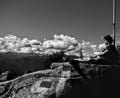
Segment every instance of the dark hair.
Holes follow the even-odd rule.
[[[109,35],[107,35],[102,38],[107,41],[111,44],[113,42],[113,38]]]

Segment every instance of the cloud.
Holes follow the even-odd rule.
[[[39,41],[35,39],[31,40],[28,42],[32,45],[39,45],[43,44]]]
[[[103,42],[102,44],[99,44],[97,48],[96,46],[96,51],[94,51],[94,55],[98,55],[102,53],[100,52],[107,47],[106,46]]]
[[[85,41],[83,40],[81,44],[82,46],[82,48],[87,49],[85,48],[90,48],[91,46],[91,42],[87,41]]]
[[[95,52],[98,51],[98,45],[94,44],[89,41],[85,41],[83,40],[81,44],[82,50],[84,56],[94,56]]]
[[[29,52],[42,53],[44,54],[49,53],[47,54],[55,52],[59,50],[70,49],[68,50],[73,49],[74,49],[75,45],[77,42],[74,38],[62,35],[54,35],[53,38],[55,39],[51,40],[46,40],[42,43],[39,41],[35,39],[30,40],[27,38],[25,38],[21,39],[16,36],[12,35],[6,35],[5,37],[1,38],[0,39],[0,51],[3,52],[9,52],[9,51],[21,53],[21,52],[24,53],[31,53]]]
[[[20,51],[18,52],[25,53],[31,53],[32,51],[30,47],[24,47],[20,48]]]
[[[29,44],[29,39],[27,38],[23,38],[23,40],[21,42],[22,46],[23,45]]]
[[[41,42],[35,39],[31,40],[30,40],[27,38],[23,38],[22,40],[16,36],[8,34],[9,35],[7,35],[2,38],[0,38],[0,51],[3,52],[11,52],[9,51],[14,52],[21,52],[25,53],[36,52],[36,51],[41,49],[41,43]],[[38,49],[39,47],[40,49]]]
[[[91,45],[91,48],[96,48],[97,46],[98,45],[93,45],[95,44]]]
[[[103,42],[103,44],[99,44],[98,49],[101,50],[107,47],[106,46]]]
[[[68,43],[67,45],[64,41],[58,40],[48,40],[43,43],[43,47],[49,49],[51,48],[64,49],[68,47]]]
[[[51,40],[47,40],[43,42],[43,47],[48,49],[55,48],[53,49],[67,50],[75,49],[75,47],[76,47],[78,43],[76,39],[74,37],[70,37],[66,35],[60,34],[62,35],[56,35],[56,34],[52,37],[55,39]]]
[[[42,43],[39,41],[35,39],[29,40],[31,39],[25,38],[21,39],[16,36],[12,35],[6,35],[5,37],[1,38],[0,39],[0,51],[3,52],[9,52],[9,51],[21,53],[30,53],[32,52],[42,54],[51,54],[55,52],[62,51],[60,50],[66,51],[67,54],[72,55],[72,54],[75,55],[80,56],[80,52],[82,48],[83,50],[83,54],[88,53],[86,50],[88,48],[92,49],[93,51],[93,52],[97,49],[97,45],[93,44],[92,43],[88,41],[86,42],[87,41],[82,41],[82,43],[78,43],[78,41],[73,37],[72,37],[65,35],[62,34],[58,35],[56,34],[54,35],[52,40],[44,40],[44,42]]]

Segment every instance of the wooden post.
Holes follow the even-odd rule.
[[[116,36],[115,38],[116,34],[116,0],[113,0],[113,34],[114,44],[115,46],[115,42]]]

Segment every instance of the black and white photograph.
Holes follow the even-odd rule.
[[[0,0],[0,98],[120,98],[120,33],[120,0]]]

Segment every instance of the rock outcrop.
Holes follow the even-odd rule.
[[[63,97],[67,95],[67,94],[69,95],[69,90],[73,88],[74,88],[75,81],[73,84],[73,81],[77,79],[79,82],[80,80],[79,84],[83,82],[84,78],[82,76],[78,78],[73,76],[76,74],[74,73],[76,73],[72,67],[68,62],[63,62],[65,63],[54,63],[51,65],[51,69],[43,70],[34,72],[27,74],[25,74],[14,79],[7,81],[1,82],[0,85],[0,98],[58,98],[63,96]],[[102,65],[88,64],[80,63],[79,65],[82,70],[83,68],[83,72],[90,80],[95,78],[101,75],[104,71],[112,69],[117,68],[117,66],[106,65]],[[73,93],[71,92],[70,92],[71,95]],[[80,86],[79,88],[81,88]]]
[[[55,98],[59,97],[67,91],[70,87],[70,80],[69,82],[71,71],[71,65],[69,64],[63,64],[63,65],[58,67],[54,69],[44,70],[31,73],[27,74],[24,75],[9,81],[1,82],[0,85],[0,98]]]

